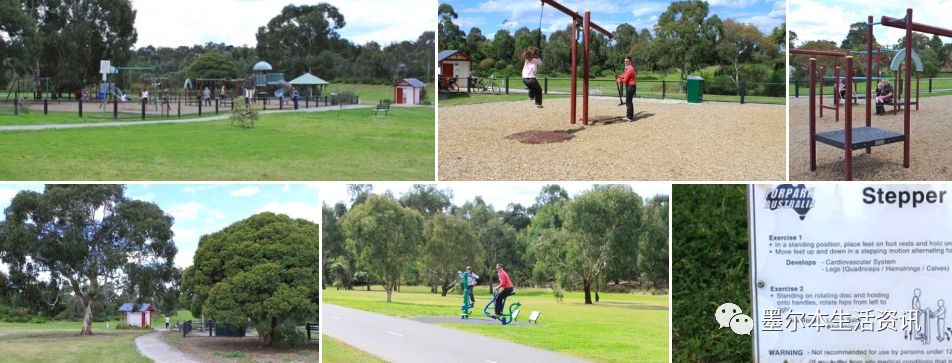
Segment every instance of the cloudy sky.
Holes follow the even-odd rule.
[[[453,205],[461,205],[467,201],[473,200],[476,196],[480,196],[496,210],[503,210],[511,203],[519,203],[527,207],[532,205],[544,185],[552,183],[512,182],[453,182],[438,184],[440,189],[451,189],[453,193]],[[346,184],[322,185],[322,197],[325,204],[332,205],[339,201],[350,204],[350,197],[347,193]],[[670,195],[670,185],[666,183],[631,183],[632,189],[644,198],[648,198],[658,194]],[[394,195],[399,196],[410,190],[414,183],[375,183],[372,190],[376,194],[381,194],[388,190],[392,191]],[[593,183],[575,182],[558,182],[573,197],[582,191],[592,189]]]
[[[790,2],[789,24],[788,29],[796,33],[800,42],[812,40],[830,40],[839,44],[846,36],[852,23],[865,22],[870,15],[874,17],[874,22],[879,22],[882,15],[899,18],[905,17],[906,8],[913,8],[913,18],[914,22],[946,28],[952,28],[949,24],[949,10],[952,10],[952,0],[925,0],[876,2],[855,0],[839,0],[834,2],[821,0],[799,0]],[[881,26],[874,26],[874,35],[880,44],[887,45],[896,44],[904,34],[903,30]],[[951,38],[942,38],[944,42],[952,42]]]
[[[312,1],[264,0],[132,0],[133,8],[137,10],[136,25],[138,36],[136,47],[152,46],[189,46],[208,42],[254,46],[257,29],[279,14],[286,5],[311,5],[325,2],[336,6],[344,17],[346,25],[338,32],[345,38],[357,44],[375,41],[384,45],[405,40],[416,40],[423,31],[435,31],[436,17],[436,0],[330,0]]]
[[[440,0],[439,2],[451,4],[460,17],[453,21],[467,34],[472,27],[478,27],[488,39],[500,29],[508,29],[511,33],[524,26],[530,29],[539,28],[540,12],[540,0]],[[588,9],[592,14],[592,21],[609,30],[614,30],[619,24],[628,23],[639,29],[647,28],[651,30],[658,20],[658,16],[666,10],[671,1],[567,0],[558,2],[569,8],[581,11]],[[710,14],[715,14],[722,19],[732,18],[745,23],[753,23],[766,34],[785,21],[785,0],[709,0]],[[541,27],[546,34],[565,28],[571,23],[570,17],[547,5],[543,12]]]
[[[320,223],[320,205],[317,187],[313,185],[293,184],[289,185],[275,184],[256,185],[252,184],[216,184],[194,185],[172,184],[129,184],[125,194],[128,198],[153,202],[168,214],[174,217],[173,231],[175,243],[179,250],[175,260],[175,265],[183,268],[191,265],[193,256],[197,248],[199,238],[204,235],[216,232],[233,223],[257,213],[267,211],[286,214],[294,218],[306,219],[316,223]],[[0,190],[0,210],[5,209],[15,194],[21,190],[31,190],[42,192],[44,185],[1,185]]]

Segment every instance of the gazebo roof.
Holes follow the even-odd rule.
[[[326,81],[309,73],[306,73],[289,82],[289,83],[293,85],[326,85],[330,83]]]
[[[397,82],[397,86],[403,83],[405,83],[415,88],[424,88],[425,84],[421,81],[415,78],[408,78]]]

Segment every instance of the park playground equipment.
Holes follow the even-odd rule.
[[[483,311],[486,316],[499,321],[503,325],[507,325],[513,322],[517,317],[521,308],[521,302],[515,302],[509,305],[507,310],[505,304],[505,297],[502,302],[504,310],[503,314],[497,317],[493,313],[495,312],[489,309],[494,309],[494,304],[497,298],[499,289],[495,289],[493,292],[493,297],[485,306]],[[516,295],[514,291],[512,295]]]
[[[460,317],[463,319],[468,319],[470,315],[470,309],[474,307],[474,302],[470,301],[471,286],[469,286],[468,281],[468,273],[459,270],[458,274],[459,282],[461,287],[463,298],[463,302],[459,309],[461,310]]]
[[[827,77],[822,67],[818,67],[818,73],[822,78],[819,85],[819,118],[823,118],[823,109],[835,110],[835,121],[839,121],[842,96],[839,91],[839,85],[841,84],[840,69],[837,65],[839,58],[834,56],[834,77]],[[902,73],[905,56],[905,49],[898,50],[886,49],[873,50],[875,63],[873,70],[879,69],[879,59],[883,53],[894,53],[888,69],[894,72],[893,82],[896,88],[894,92],[896,100],[885,104],[893,106],[893,115],[902,107],[900,94],[902,89]],[[912,103],[919,111],[920,99],[920,75],[923,70],[923,64],[917,52],[913,49],[912,57],[916,72],[916,98]],[[834,83],[833,105],[824,105],[824,83],[827,79]],[[863,79],[854,75],[852,83],[853,87],[852,100],[854,104],[866,96],[857,94],[857,84],[856,79]],[[850,54],[866,56],[867,51],[851,51]],[[884,77],[869,77],[876,81],[891,79]],[[844,74],[844,80],[848,76]]]
[[[845,160],[844,180],[852,180],[852,150],[866,149],[866,153],[870,153],[872,147],[898,142],[903,142],[903,168],[909,168],[910,160],[910,113],[912,104],[911,97],[911,83],[913,63],[913,52],[904,52],[904,74],[902,80],[902,95],[896,95],[902,100],[903,118],[903,130],[901,134],[892,131],[871,127],[872,57],[867,57],[866,80],[866,127],[852,128],[852,102],[845,102],[844,129],[817,133],[816,128],[816,58],[810,58],[809,124],[810,140],[809,150],[811,171],[816,171],[816,142],[818,141],[844,150]],[[872,53],[873,26],[877,24],[905,30],[905,40],[904,49],[912,49],[912,32],[914,31],[948,37],[952,37],[952,30],[945,29],[913,22],[913,9],[908,8],[904,18],[881,17],[880,22],[874,24],[872,15],[868,17],[867,38],[867,55]],[[853,57],[841,52],[794,49],[790,49],[790,53],[818,56],[846,57],[845,91],[847,99],[853,99]]]
[[[547,4],[572,18],[574,25],[574,37],[571,43],[571,61],[570,124],[576,124],[577,78],[577,62],[579,35],[581,32],[583,39],[583,51],[582,88],[581,92],[582,104],[582,125],[588,125],[589,121],[589,97],[590,55],[591,51],[590,46],[590,34],[593,29],[607,36],[610,41],[614,38],[614,34],[591,21],[591,15],[589,10],[585,10],[584,15],[572,10],[553,0],[541,0],[543,8]],[[540,27],[540,38],[541,36],[541,25]]]

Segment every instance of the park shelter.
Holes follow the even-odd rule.
[[[415,78],[409,78],[397,81],[394,86],[395,102],[397,104],[404,104],[415,105],[420,104],[421,95],[425,85],[423,82]]]
[[[466,53],[459,50],[444,50],[439,53],[438,60],[441,77],[454,77],[458,79],[468,79],[471,75],[472,63],[474,62]]]
[[[314,90],[317,88],[316,94],[319,95],[323,94],[324,87],[330,83],[308,72],[300,76],[289,82],[292,85],[296,87],[301,86],[310,86],[310,90],[307,95],[309,97],[315,94]]]
[[[121,312],[121,320],[132,326],[139,327],[151,327],[152,314],[156,312],[152,304],[143,304],[125,303],[119,308],[119,312]]]

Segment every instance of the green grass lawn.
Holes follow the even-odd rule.
[[[668,297],[630,294],[601,294],[601,301],[593,305],[585,305],[581,292],[566,292],[563,303],[557,302],[550,290],[538,289],[518,289],[517,295],[508,299],[509,303],[517,301],[522,303],[522,314],[519,320],[524,321],[533,310],[543,312],[539,321],[543,326],[537,327],[491,325],[442,324],[449,327],[603,362],[667,362],[669,341],[668,316]],[[392,303],[387,303],[385,293],[380,290],[367,292],[359,288],[352,291],[340,291],[331,289],[324,291],[324,301],[354,308],[400,317],[437,316],[458,317],[460,295],[449,295],[445,297],[429,293],[429,289],[424,287],[402,287],[400,292],[394,294]],[[492,296],[484,286],[476,289],[477,309],[472,318],[483,318],[482,309]]]
[[[139,354],[134,343],[135,338],[147,332],[142,330],[114,330],[116,322],[110,322],[110,329],[105,329],[105,323],[94,323],[93,328],[94,336],[79,336],[82,322],[55,322],[42,324],[22,323],[0,323],[0,351],[4,362],[152,362]]]
[[[322,335],[322,361],[330,363],[344,363],[361,362],[368,363],[385,362],[385,361],[340,341],[332,338],[326,335]]]
[[[359,96],[361,103],[368,104],[375,104],[384,99],[394,100],[394,88],[390,85],[347,84],[332,83],[325,88],[324,94],[347,91],[353,92]],[[426,83],[425,88],[427,92],[427,99],[431,102],[434,100],[432,95],[435,90],[432,83]]]
[[[0,151],[7,156],[0,161],[0,179],[5,180],[434,180],[434,108],[394,108],[387,117],[374,118],[370,109],[345,110],[338,116],[337,112],[305,113],[286,113],[262,115],[254,130],[232,127],[227,120],[196,123],[33,131],[2,132]]]

